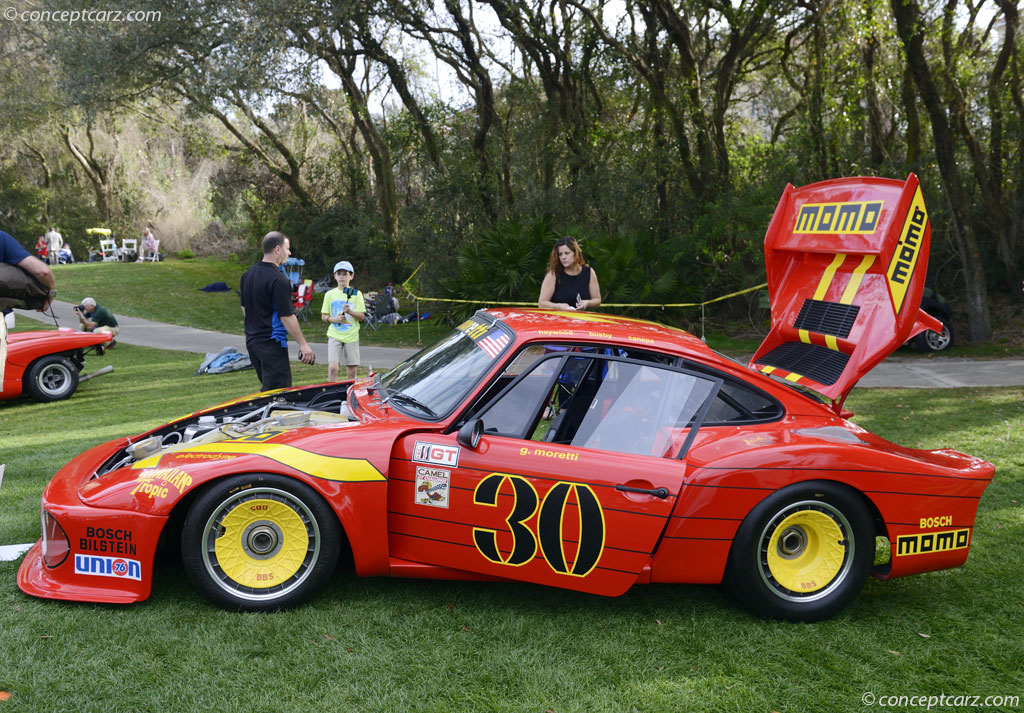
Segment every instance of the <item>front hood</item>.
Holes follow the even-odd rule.
[[[10,353],[27,348],[35,348],[41,345],[52,346],[53,352],[84,347],[104,343],[114,338],[108,333],[77,332],[70,328],[61,328],[54,330],[39,330],[23,332],[14,332],[7,334],[8,348]]]
[[[830,180],[798,188],[788,185],[779,203],[765,238],[765,257],[773,327],[750,361],[750,366],[817,391],[833,401],[836,412],[857,381],[903,343],[925,329],[941,330],[939,322],[919,308],[926,275],[930,243],[930,225],[918,180],[912,173],[905,181],[862,177]]]

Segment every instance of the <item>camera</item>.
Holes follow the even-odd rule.
[[[79,304],[74,306],[73,309],[78,312],[84,314],[85,310],[85,309],[84,305]]]

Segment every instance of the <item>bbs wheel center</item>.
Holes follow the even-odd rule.
[[[273,557],[281,550],[283,539],[283,534],[280,529],[275,523],[268,521],[259,521],[248,526],[242,534],[242,546],[245,552],[250,556],[257,559],[268,559]]]

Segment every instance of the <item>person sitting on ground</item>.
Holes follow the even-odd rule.
[[[601,304],[601,295],[596,272],[584,262],[582,252],[575,238],[566,236],[557,240],[550,257],[546,273],[542,283],[538,303],[539,308],[567,311],[585,310],[597,307]]]
[[[115,336],[119,333],[118,323],[110,310],[97,304],[93,298],[87,296],[76,309],[83,331],[99,333],[109,333]],[[113,346],[115,342],[111,341],[109,346]]]
[[[354,275],[354,269],[351,263],[343,260],[335,264],[334,271],[337,287],[327,292],[324,298],[322,310],[322,320],[331,324],[327,330],[328,342],[328,381],[337,381],[341,357],[345,359],[347,377],[350,381],[355,379],[360,361],[359,348],[359,323],[364,320],[366,311],[364,296],[360,291],[348,285]]]

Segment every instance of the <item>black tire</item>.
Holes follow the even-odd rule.
[[[942,322],[942,331],[938,333],[928,330],[917,335],[914,339],[915,345],[918,350],[924,352],[931,352],[935,353],[945,351],[951,348],[954,342],[954,336],[952,328],[949,322],[936,315],[933,315]]]
[[[744,520],[733,542],[725,576],[725,586],[741,604],[758,615],[781,620],[808,622],[829,618],[847,606],[863,587],[874,558],[874,527],[868,508],[857,493],[834,483],[819,481],[793,485],[776,492],[757,505]]]
[[[334,571],[340,549],[341,527],[333,511],[312,488],[294,479],[274,474],[248,474],[229,477],[216,483],[196,500],[189,510],[182,529],[181,551],[186,574],[200,593],[213,603],[226,609],[248,611],[271,611],[295,606],[305,601],[322,588]]]
[[[38,401],[47,402],[62,400],[70,397],[76,390],[79,383],[79,371],[77,366],[68,358],[58,355],[50,355],[39,358],[32,363],[26,373],[24,381],[25,389],[31,397]]]

